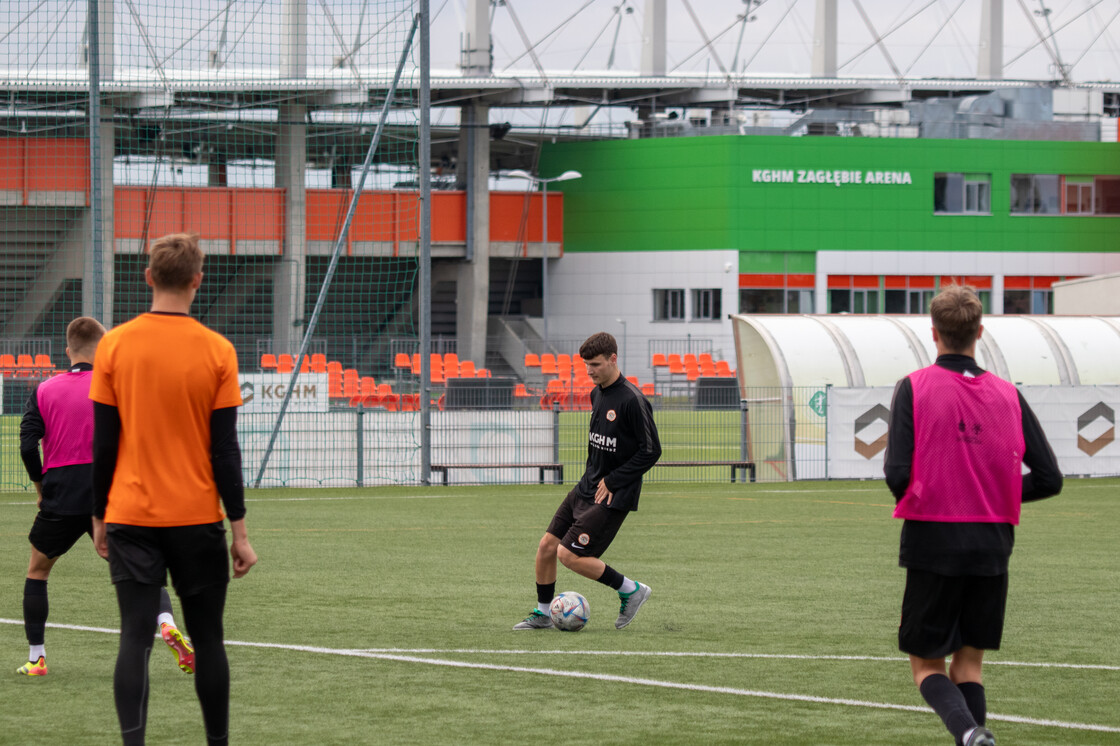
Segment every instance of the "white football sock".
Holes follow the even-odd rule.
[[[45,657],[45,645],[30,645],[29,660],[31,662],[37,662],[40,657]]]
[[[537,610],[541,613],[545,615],[550,615],[550,603],[544,603],[538,602],[537,606]]]
[[[158,615],[157,620],[157,627],[163,624],[167,624],[173,627],[177,627],[176,626],[173,615],[167,612],[163,612]]]
[[[622,585],[618,592],[624,595],[628,595],[634,592],[637,588],[638,583],[624,576]]]

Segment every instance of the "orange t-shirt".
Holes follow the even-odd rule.
[[[117,407],[122,422],[118,456],[104,520],[109,523],[156,527],[194,525],[217,522],[224,518],[210,460],[210,417],[213,410],[242,405],[235,348],[228,340],[190,317],[176,314],[146,313],[107,332],[97,347],[90,397],[93,401]]]

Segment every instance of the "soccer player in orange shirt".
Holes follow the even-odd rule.
[[[113,680],[114,696],[124,745],[143,744],[147,713],[148,659],[152,645],[151,623],[168,573],[181,602],[184,621],[195,647],[195,683],[209,744],[227,744],[229,713],[229,666],[224,644],[223,617],[229,574],[222,506],[230,521],[233,577],[243,577],[258,560],[247,537],[240,453],[236,432],[236,408],[241,405],[236,356],[232,343],[187,315],[202,280],[203,257],[196,235],[172,234],[154,241],[144,279],[153,290],[152,310],[107,332],[97,350],[90,396],[94,403],[94,544],[99,554],[108,560],[121,614],[121,639]]]

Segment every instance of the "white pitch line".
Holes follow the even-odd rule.
[[[447,667],[520,673],[611,682],[650,687],[789,701],[927,713],[928,707],[840,698],[834,698],[695,684],[597,673],[467,662],[357,649],[340,649],[312,646],[227,640],[226,644],[231,646],[294,651]],[[1120,727],[988,713],[987,719],[1036,726],[1045,726],[1073,730],[1120,733]],[[120,634],[118,630],[84,626],[49,623],[52,628]],[[22,620],[0,619],[1,624],[23,624]],[[813,658],[812,656],[774,656],[778,657]],[[497,653],[510,651],[470,651]],[[536,651],[542,654],[561,651]],[[835,656],[843,661],[850,658]],[[603,655],[611,651],[598,651]],[[696,655],[692,654],[669,654],[674,655]]]
[[[381,648],[365,648],[359,652],[384,653],[463,654],[518,655],[536,654],[544,655],[614,656],[627,657],[687,657],[752,659],[888,662],[894,663],[907,662],[907,658],[882,656],[829,655],[706,652],[575,650],[468,649]],[[986,660],[984,665],[1113,671],[1120,671],[1120,666],[1100,664],[1082,664],[1038,662],[996,661]]]

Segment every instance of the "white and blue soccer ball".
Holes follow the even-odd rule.
[[[550,604],[550,616],[555,627],[563,631],[578,631],[586,625],[590,617],[590,610],[587,598],[576,592],[568,591],[557,595]]]

